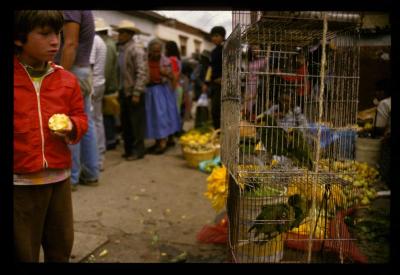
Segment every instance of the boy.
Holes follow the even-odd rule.
[[[203,94],[208,90],[208,86],[210,86],[212,103],[211,110],[212,115],[213,125],[215,129],[220,129],[221,120],[221,91],[222,69],[222,56],[223,44],[225,39],[226,31],[224,27],[220,26],[216,26],[211,29],[211,39],[214,45],[216,46],[211,53],[211,79],[208,83],[203,85]]]
[[[73,225],[70,178],[71,160],[71,154],[67,144],[77,143],[87,129],[87,117],[84,112],[83,100],[77,79],[70,73],[51,62],[59,49],[60,41],[60,34],[63,24],[63,14],[58,11],[32,10],[15,11],[14,18],[14,44],[16,48],[14,58],[14,160],[13,164],[14,204],[14,254],[17,262],[38,262],[39,258],[40,244],[43,248],[45,262],[68,262],[73,244]],[[49,119],[55,114],[66,114],[67,127],[60,131],[51,131],[48,125]]]

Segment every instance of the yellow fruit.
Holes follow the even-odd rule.
[[[55,131],[70,130],[72,125],[71,126],[71,122],[68,116],[64,114],[55,114],[51,116],[48,122],[48,125],[51,130]]]
[[[367,123],[364,125],[364,129],[367,130],[368,130],[372,129],[373,125],[371,123]]]
[[[218,168],[218,167],[213,169],[212,173],[210,175],[207,179],[207,190],[208,191],[203,194],[211,201],[212,206],[217,212],[221,210],[225,205],[227,196],[226,175],[226,168],[224,167]]]
[[[361,204],[366,205],[370,203],[370,199],[369,201],[368,197],[364,197],[361,201]]]

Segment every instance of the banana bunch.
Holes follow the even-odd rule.
[[[347,206],[347,198],[345,194],[341,185],[337,183],[333,182],[328,182],[325,178],[321,176],[319,177],[303,175],[304,176],[294,176],[288,186],[287,195],[290,196],[295,194],[299,194],[305,196],[307,200],[311,201],[313,197],[313,190],[314,182],[316,190],[315,195],[317,205],[321,205],[324,200],[324,195],[326,195],[328,199],[328,208],[329,212],[334,213],[336,212],[336,208],[338,207],[342,208]]]
[[[323,239],[326,237],[329,237],[329,220],[325,220],[327,219],[322,214],[317,221],[315,230],[314,237],[319,239]],[[312,228],[312,222],[311,217],[307,217],[302,224],[298,227],[294,228],[291,230],[289,232],[301,235],[304,235],[309,236],[310,232],[314,232],[314,228]],[[325,232],[326,232],[326,236],[325,237]]]
[[[193,131],[190,131],[180,137],[180,143],[185,145],[194,144],[204,145],[210,142],[211,142],[212,132],[204,133],[203,134],[196,130],[191,130]]]
[[[197,152],[213,150],[214,146],[212,142],[212,132],[202,133],[196,130],[192,130],[181,136],[179,141],[182,146],[187,148],[192,152]]]
[[[226,203],[227,193],[227,189],[226,176],[227,170],[224,166],[222,167],[218,167],[213,169],[211,174],[207,179],[207,190],[204,194],[211,202],[213,208],[218,212],[224,207]]]
[[[331,171],[339,173],[337,177],[349,183],[351,183],[344,188],[344,192],[348,198],[348,200],[356,203],[360,203],[364,205],[368,205],[372,199],[376,197],[376,190],[371,186],[375,184],[379,178],[379,172],[375,168],[371,167],[366,163],[358,162],[346,162],[336,161],[331,164]],[[328,160],[321,160],[321,166],[322,170],[327,171],[329,170]]]

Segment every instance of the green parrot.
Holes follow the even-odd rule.
[[[306,216],[306,201],[298,194],[294,194],[288,198],[288,203],[283,203],[272,205],[263,205],[260,214],[256,218],[254,224],[249,228],[248,233],[255,229],[254,237],[256,237],[262,232],[265,240],[269,240],[274,238],[281,233],[288,231],[295,227],[299,226],[302,221]]]
[[[308,202],[301,195],[297,194],[294,195],[290,196],[288,200],[288,204],[292,206],[294,210],[294,219],[290,224],[289,230],[290,230],[299,226],[300,226],[301,222],[308,216],[307,209]]]
[[[298,165],[305,164],[307,168],[311,170],[313,166],[312,155],[312,151],[310,146],[306,140],[304,139],[303,134],[299,129],[293,129],[289,132],[285,132],[283,128],[279,127],[273,117],[269,115],[265,115],[262,119],[261,127],[258,128],[257,138],[263,143],[267,151],[274,155],[281,155],[286,156],[290,158]]]

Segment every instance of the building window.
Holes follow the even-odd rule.
[[[181,56],[187,56],[187,45],[188,37],[182,36],[180,34],[179,38],[180,42],[180,52]]]
[[[202,42],[198,40],[194,40],[194,42],[195,50],[196,54],[200,54],[201,50],[201,44]]]

